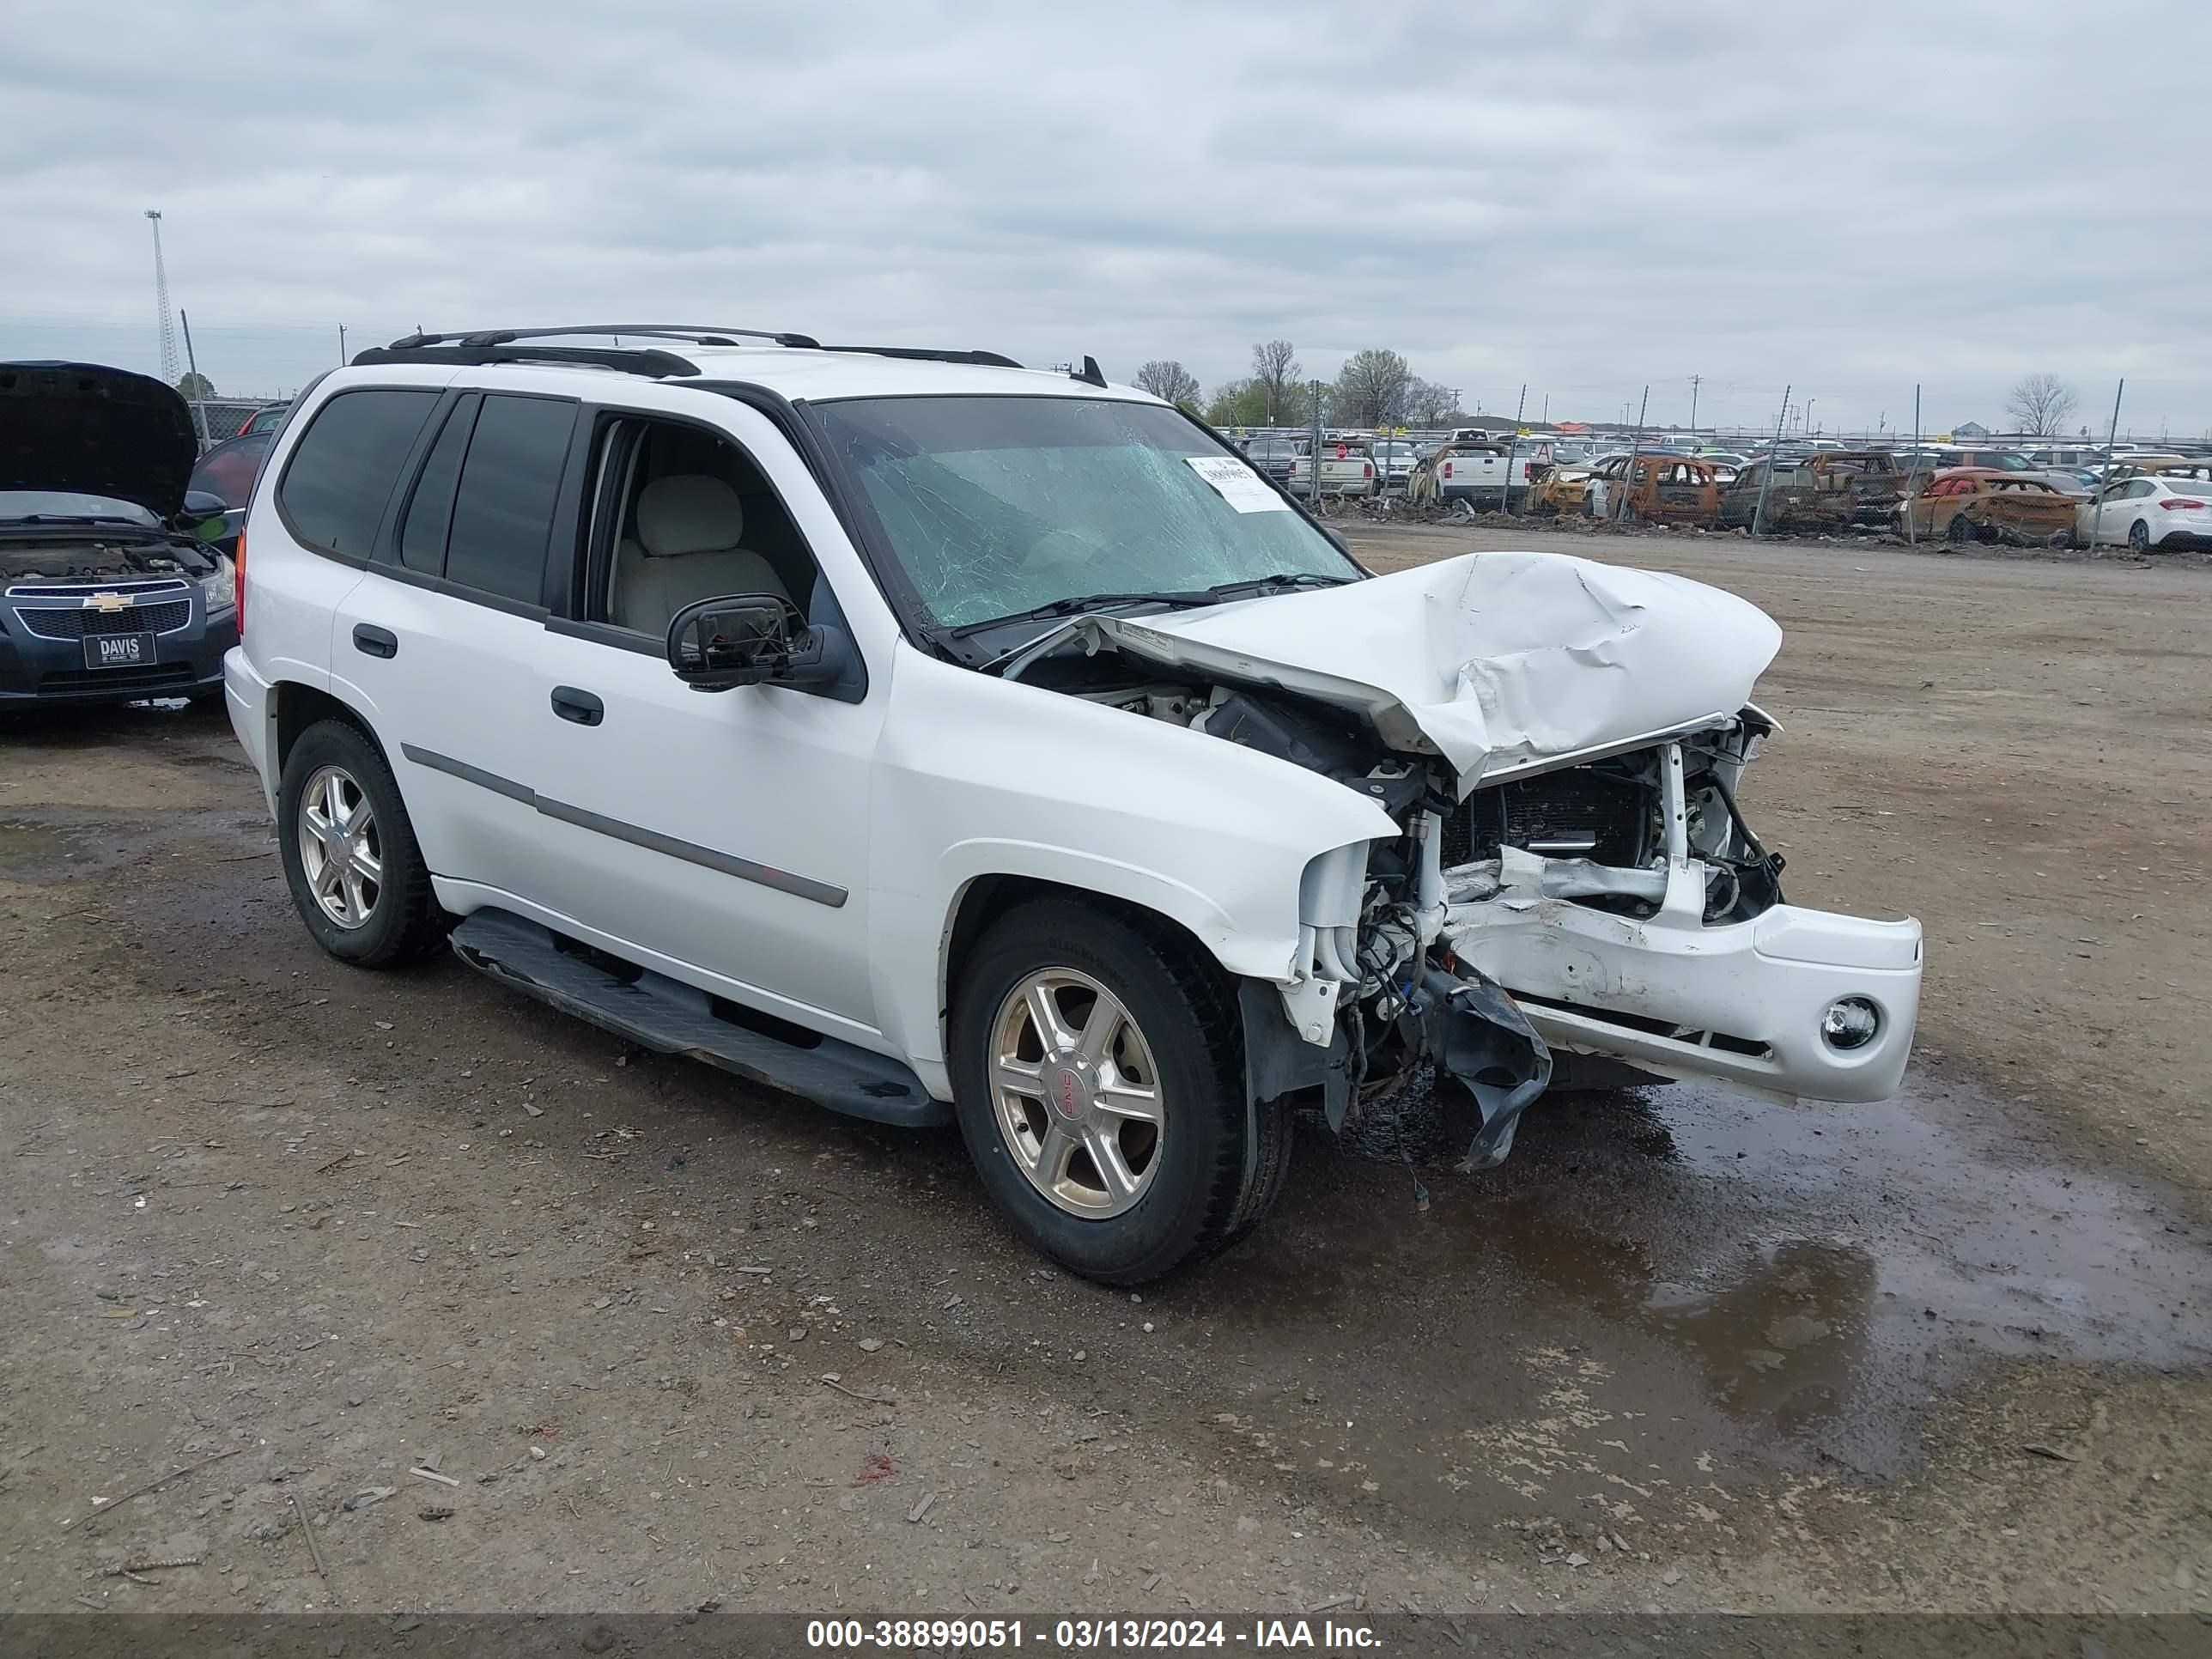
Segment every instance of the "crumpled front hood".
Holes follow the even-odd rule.
[[[73,362],[0,362],[0,489],[74,492],[134,502],[167,521],[179,513],[198,451],[191,411],[181,395],[159,380],[111,367]]]
[[[1462,796],[1492,775],[1734,717],[1780,645],[1780,628],[1752,604],[1719,589],[1674,574],[1617,567],[1561,555],[1515,551],[1472,554],[1360,582],[1155,617],[1085,617],[1078,628],[1127,655],[1252,686],[1273,687],[1365,712],[1391,748],[1441,755],[1456,770]]]

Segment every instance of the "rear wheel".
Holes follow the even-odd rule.
[[[446,929],[397,784],[383,757],[357,726],[335,720],[319,722],[301,735],[287,757],[279,794],[280,848],[288,886],[307,928],[330,954],[365,967],[380,968],[416,959],[437,947]]]
[[[1081,1275],[1114,1285],[1139,1285],[1220,1249],[1256,1224],[1281,1186],[1291,1126],[1279,1105],[1247,1111],[1236,1001],[1218,969],[1180,939],[1073,900],[1048,899],[1022,906],[995,922],[967,959],[951,1014],[951,1057],[957,1119],[984,1185],[1021,1234],[1036,1248]]]
[[[2150,550],[2151,544],[2148,523],[2139,519],[2131,525],[2128,538],[2130,548],[2137,554],[2145,554]]]
[[[1954,545],[1967,545],[1977,538],[1975,526],[1962,514],[1953,516],[1947,531],[1947,539]]]

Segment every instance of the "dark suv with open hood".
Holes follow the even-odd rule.
[[[160,381],[112,368],[70,362],[0,362],[0,708],[59,702],[92,702],[212,695],[222,689],[223,653],[240,640],[232,562],[193,533],[223,511],[222,501],[187,492],[198,451],[191,414],[180,395]]]

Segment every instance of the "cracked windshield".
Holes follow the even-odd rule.
[[[1344,581],[1358,575],[1352,562],[1250,467],[1173,410],[1112,400],[1007,398],[927,398],[842,401],[816,406],[841,460],[856,477],[922,605],[940,627],[967,626],[1101,594],[1184,593],[1275,576]]]

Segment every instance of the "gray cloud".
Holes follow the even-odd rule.
[[[152,365],[147,205],[162,207],[175,301],[191,311],[203,365],[226,390],[294,386],[334,358],[338,323],[356,344],[410,328],[653,315],[800,328],[839,338],[988,345],[1034,362],[1093,352],[1119,377],[1148,356],[1179,356],[1209,384],[1241,372],[1252,339],[1291,337],[1311,373],[1378,343],[1495,410],[1523,383],[1556,414],[1608,417],[1651,385],[1654,419],[1681,419],[1697,374],[1708,419],[1770,422],[1785,381],[1830,428],[1909,421],[1912,383],[1925,382],[1929,428],[1996,416],[2014,379],[2047,368],[2080,386],[2086,419],[2129,377],[2128,424],[2193,435],[2212,426],[2212,318],[2201,297],[2211,195],[2192,129],[2212,17],[2197,5],[1917,4],[1521,7],[1494,14],[1460,5],[916,4],[343,7],[239,0],[216,14],[137,0],[69,5],[15,0],[0,35],[0,356],[72,354]],[[2124,76],[2094,66],[2128,41]]]

